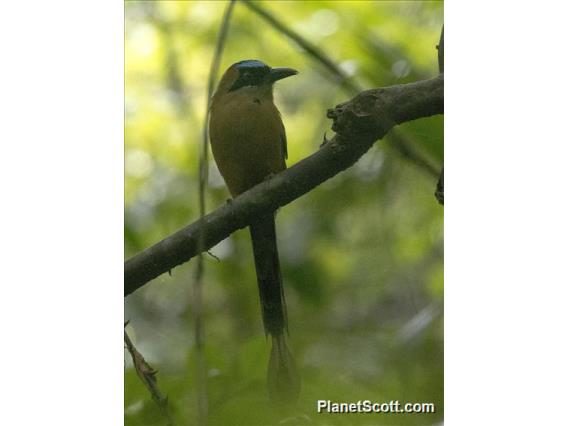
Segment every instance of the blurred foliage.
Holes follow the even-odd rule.
[[[443,210],[434,197],[436,178],[400,155],[387,140],[379,142],[354,166],[282,209],[277,218],[280,251],[290,322],[290,344],[303,376],[301,399],[296,408],[287,410],[269,405],[264,384],[270,346],[263,333],[248,230],[237,231],[211,251],[219,260],[205,256],[204,311],[210,425],[325,424],[391,424],[412,425],[437,424],[443,420]],[[202,1],[129,2],[125,2],[125,254],[127,258],[198,218],[198,155],[203,123],[209,67],[226,2]],[[330,56],[362,87],[372,88],[432,77],[438,73],[436,46],[443,21],[443,2],[329,1],[273,2],[259,3]],[[275,97],[288,132],[289,166],[317,150],[325,132],[332,134],[325,110],[352,97],[329,72],[244,5],[236,4],[222,61],[222,71],[237,60],[256,58],[274,66],[296,67],[301,73],[276,85]],[[130,322],[127,330],[139,350],[158,372],[158,385],[167,396],[178,425],[195,424],[196,406],[191,294],[195,263],[189,262],[158,278],[125,299],[125,313]],[[317,399],[347,402],[362,400],[436,403],[436,414],[316,414]],[[164,425],[165,420],[134,372],[129,356],[125,354],[125,417],[127,425]],[[433,117],[401,125],[398,133],[439,169],[443,160],[443,117]],[[208,212],[223,204],[229,196],[215,165],[211,162],[207,194]]]

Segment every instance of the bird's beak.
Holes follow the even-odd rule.
[[[298,71],[294,69],[290,68],[272,68],[269,73],[266,77],[269,83],[273,83],[281,79],[298,74]]]

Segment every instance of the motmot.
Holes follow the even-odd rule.
[[[210,112],[209,131],[213,155],[219,170],[232,196],[236,196],[286,168],[287,146],[286,132],[280,114],[273,101],[273,86],[276,81],[298,74],[296,70],[289,68],[273,68],[258,60],[244,60],[231,65],[224,74],[212,99]],[[286,305],[277,247],[275,224],[275,214],[271,212],[259,217],[249,225],[265,333],[271,336],[272,344],[267,376],[268,392],[271,399],[278,401],[296,401],[300,391],[300,380],[294,360],[286,343],[287,323]]]

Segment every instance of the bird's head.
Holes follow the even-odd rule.
[[[234,92],[244,88],[254,87],[267,89],[271,90],[272,85],[277,81],[287,77],[292,76],[299,72],[291,68],[273,68],[258,60],[244,60],[234,64],[226,71],[219,84],[218,92],[223,93]]]

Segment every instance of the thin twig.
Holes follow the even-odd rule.
[[[296,32],[257,2],[246,0],[241,1],[251,10],[264,19],[276,29],[294,42],[306,52],[309,56],[313,58],[331,72],[340,84],[340,88],[345,89],[352,95],[362,91],[363,87],[343,71],[330,56]],[[417,166],[432,174],[431,163],[415,150],[409,148],[411,144],[405,137],[395,130],[393,130],[390,136],[397,139],[398,143],[393,143],[394,148],[398,150],[402,155]],[[434,176],[438,176],[439,172],[436,169]]]
[[[440,205],[444,205],[444,169],[443,166],[436,186],[435,196]]]
[[[204,269],[204,259],[202,253],[205,248],[205,235],[202,227],[198,239],[199,254],[195,276],[193,298],[193,310],[195,337],[197,392],[197,424],[204,426],[207,422],[208,403],[207,396],[207,369],[204,351],[204,332],[202,288]],[[202,133],[202,147],[199,160],[199,204],[200,222],[203,222],[205,215],[205,193],[208,177],[208,123],[212,96],[220,65],[221,57],[227,36],[231,17],[236,0],[231,0],[224,13],[209,74],[205,115]]]
[[[415,148],[412,145],[407,139],[401,136],[401,132],[390,132],[386,140],[402,157],[409,159],[428,173],[435,178],[438,178],[440,172],[433,164],[424,157],[416,152]]]
[[[444,26],[442,26],[442,29],[439,43],[437,47],[438,52],[438,56],[439,72],[442,73],[444,72]]]
[[[435,196],[438,201],[441,205],[444,205],[444,168],[442,167],[438,180],[436,187]],[[443,74],[444,72],[444,26],[442,26],[442,29],[439,43],[437,47],[438,51],[439,72]]]
[[[139,351],[135,347],[125,329],[124,334],[124,339],[126,347],[131,356],[136,373],[150,393],[152,398],[156,403],[166,418],[168,426],[173,426],[174,422],[168,404],[168,398],[164,396],[158,387],[157,380],[157,371],[150,366]]]
[[[167,70],[166,81],[167,86],[173,95],[172,100],[177,108],[177,113],[182,117],[186,117],[191,106],[184,94],[184,83],[182,75],[180,71],[179,64],[178,53],[175,48],[174,37],[175,37],[171,22],[166,19],[163,15],[155,2],[151,3],[149,1],[148,8],[154,24],[161,32],[164,39],[165,56],[164,57],[164,68]]]
[[[243,0],[242,2],[250,9],[269,23],[277,30],[293,41],[318,62],[326,68],[337,78],[341,87],[347,89],[351,94],[362,91],[363,87],[353,80],[322,50],[293,30],[287,25],[263,7],[257,2]]]

